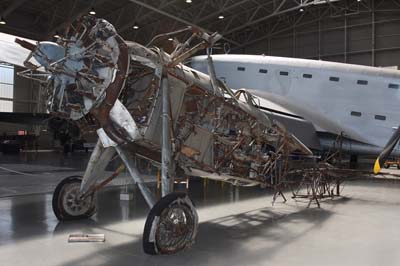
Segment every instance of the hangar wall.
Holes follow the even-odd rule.
[[[25,70],[19,67],[15,67],[14,84],[14,105],[13,112],[22,112],[35,113],[43,111],[39,102],[39,92],[40,92],[38,83],[23,77],[16,75],[17,72]]]
[[[293,26],[289,28],[282,34],[270,37],[245,47],[243,51],[248,54],[263,54],[275,56],[280,56],[312,59],[359,64],[373,66],[400,66],[400,19],[397,13],[394,14],[378,12],[361,13],[349,14],[341,16],[329,16],[318,22],[302,26]]]
[[[13,105],[13,112],[22,113],[36,113],[44,111],[43,108],[43,104],[39,104],[39,92],[40,92],[38,83],[28,79],[16,75],[16,73],[24,69],[15,66],[14,77]],[[35,134],[35,127],[29,125],[15,124],[0,122],[0,135],[16,135],[18,130],[27,130],[29,134]]]

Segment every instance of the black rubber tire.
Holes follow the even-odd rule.
[[[92,216],[96,213],[95,195],[91,196],[92,204],[91,208],[83,214],[81,215],[74,216],[68,213],[64,210],[62,202],[61,202],[63,194],[63,190],[65,186],[74,183],[79,183],[79,185],[82,181],[82,177],[80,176],[71,176],[62,180],[57,186],[53,194],[52,203],[53,212],[59,221],[77,220],[90,218]]]
[[[397,169],[400,169],[400,164],[397,164]]]
[[[388,169],[390,166],[389,164],[384,164],[384,168]]]
[[[150,235],[152,228],[154,219],[160,216],[164,209],[169,207],[173,202],[179,198],[188,198],[192,206],[186,205],[195,212],[195,227],[194,234],[190,237],[193,243],[197,233],[198,220],[197,213],[194,209],[193,201],[189,198],[187,194],[182,192],[172,192],[159,200],[153,207],[150,211],[147,217],[144,229],[143,236],[143,249],[146,254],[153,255],[164,254],[157,249],[157,243],[149,241]],[[175,253],[180,251],[190,246],[186,246],[186,247],[176,251]],[[167,254],[172,254],[171,252]]]

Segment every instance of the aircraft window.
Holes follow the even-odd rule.
[[[312,77],[312,75],[310,74],[303,74],[303,78],[306,78],[311,79]]]
[[[380,115],[375,115],[375,119],[378,120],[386,120],[386,116]]]
[[[351,112],[351,116],[361,117],[362,114],[360,113],[362,112],[352,111]]]
[[[329,80],[332,81],[338,82],[340,79],[339,77],[330,77]]]
[[[399,84],[391,84],[393,83],[389,84],[389,86],[388,87],[392,89],[399,89]]]
[[[245,67],[237,67],[237,70],[240,71],[245,71]]]
[[[359,80],[358,79],[357,84],[362,85],[367,85],[368,83],[368,81],[366,80]]]
[[[259,69],[259,73],[261,73],[265,74],[269,71],[266,69]]]
[[[280,71],[280,75],[287,76],[289,75],[289,73],[285,71]]]

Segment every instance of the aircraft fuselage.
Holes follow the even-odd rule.
[[[339,63],[301,59],[251,55],[214,55],[213,59],[218,77],[233,89],[246,88],[256,95],[274,102],[312,122],[318,131],[325,131],[337,134],[343,133],[348,137],[357,141],[383,147],[399,124],[400,110],[399,102],[400,98],[400,71],[388,69]],[[205,57],[200,56],[192,59],[192,67],[206,73]]]

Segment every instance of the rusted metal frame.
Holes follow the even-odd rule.
[[[148,127],[150,124],[151,118],[153,115],[157,105],[157,100],[154,100],[150,108],[149,108],[150,110],[148,114],[148,118],[146,124],[145,124],[142,126]],[[160,96],[161,90],[161,78],[157,76],[158,80],[158,85],[159,86],[155,85],[157,87],[153,88],[156,90],[152,93],[154,94],[154,99],[156,99]]]
[[[205,96],[209,96],[210,97],[210,101],[219,100],[217,101],[222,101],[225,99],[222,95],[214,95],[209,93],[211,92],[207,89],[202,87],[197,84],[194,84],[189,82],[179,75],[172,71],[168,71],[168,74],[178,79],[186,84],[186,85],[192,87],[190,88],[195,88],[200,90]],[[201,119],[203,118],[208,111],[204,111],[206,112],[201,112]],[[242,111],[241,109],[236,106],[232,105],[232,108],[238,110]],[[208,106],[212,105],[209,102],[207,108],[204,109],[207,110],[208,110]]]
[[[276,190],[273,196],[272,205],[274,205],[278,196],[282,196],[282,197],[284,201],[284,204],[287,200],[284,194],[281,190],[281,189],[278,190]]]
[[[245,140],[245,136],[243,136],[238,142],[225,156],[221,161],[216,164],[215,169],[219,169],[221,166],[233,153],[243,142]]]
[[[332,145],[328,151],[328,156],[329,157],[325,158],[324,162],[327,162],[338,155],[339,156],[339,160],[341,163],[341,154],[343,138],[343,132],[339,133],[341,134],[338,134],[335,140],[333,145]],[[336,149],[336,145],[339,145],[339,147],[340,148]],[[332,152],[332,150],[336,150],[335,151]]]
[[[143,71],[143,72],[137,75],[134,75],[131,77],[135,79],[135,82],[146,76],[154,73],[154,72],[153,68],[152,70]],[[143,69],[145,69],[144,67]]]
[[[330,189],[330,184],[340,185],[342,181],[341,179],[330,179],[328,174],[324,168],[315,167],[310,169],[305,169],[303,177],[303,179],[298,187],[297,193],[292,190],[293,196],[292,198],[308,198],[309,200],[308,208],[313,200],[317,201],[316,202],[319,208],[320,206],[319,199],[323,199],[327,196],[331,198],[335,196]],[[300,187],[306,183],[307,193],[308,194],[304,195],[298,194]],[[337,195],[341,194],[339,192]]]
[[[172,58],[172,60],[168,65],[168,67],[173,67],[177,65],[186,59],[190,57],[195,54],[195,53],[208,47],[208,43],[207,43],[204,41],[196,45],[187,51],[179,55],[174,58]]]
[[[271,156],[270,155],[270,159],[267,163],[266,161],[264,168],[261,172],[262,175],[266,175],[268,173],[272,172],[272,170],[275,166],[278,158],[279,160],[280,156],[280,155],[273,154],[275,155],[272,155],[276,158],[271,158]],[[272,174],[271,177],[272,179]]]
[[[128,99],[128,90],[124,90],[124,95],[120,98],[122,98],[122,102],[125,104],[129,103],[130,107],[133,103],[137,103],[137,106],[127,108],[129,111],[136,110],[142,111],[142,109],[147,111],[147,116],[146,123],[147,127],[149,125],[147,123],[150,117],[154,107],[154,102],[157,102],[153,99],[156,99],[159,88],[153,78],[150,85],[139,91],[137,90],[133,91],[134,93],[138,93],[145,92],[145,95],[140,99],[131,99],[133,98]],[[131,83],[127,85],[134,85],[138,80],[139,82],[140,78],[135,78],[135,80]],[[150,102],[151,100],[151,106],[147,108],[149,100]],[[149,73],[145,74],[147,75],[143,75],[143,77],[149,75]],[[129,113],[133,114],[132,112]]]
[[[278,196],[282,196],[282,197],[285,203],[287,200],[282,190],[284,186],[286,178],[287,178],[287,172],[288,156],[282,155],[275,159],[274,165],[274,169],[279,172],[276,176],[276,183],[272,185],[272,186],[275,191],[273,198],[272,204],[273,206]],[[277,164],[278,160],[282,160],[285,165],[284,166],[280,165],[279,169],[277,169]],[[287,153],[287,151],[284,152]]]
[[[175,140],[177,140],[178,139],[180,143],[184,143],[187,139],[192,133],[193,132],[188,131],[186,133],[181,135],[177,136]],[[190,125],[190,129],[193,131],[195,130],[195,125],[192,121],[188,120],[187,120],[186,116],[180,118],[185,121],[179,121],[179,123],[183,123],[183,125],[187,124]],[[175,158],[176,158],[180,155],[179,154],[176,150]],[[176,149],[180,147],[175,147]]]
[[[191,41],[197,36],[197,33],[195,32],[193,32],[191,36],[189,38],[188,37],[184,43],[178,43],[175,48],[173,52],[170,54],[171,58],[174,58],[179,55],[183,53],[187,50],[189,46]]]
[[[265,164],[264,169],[260,172],[264,175],[272,170],[275,165],[277,161],[282,155],[280,153],[284,147],[284,145],[281,145],[278,149],[274,154],[275,158],[271,158],[270,164],[268,166],[268,162]]]
[[[119,176],[119,175],[125,168],[125,166],[123,164],[119,166],[114,173],[104,180],[98,184],[92,187],[86,192],[83,194],[82,194],[80,198],[84,200],[85,199],[101,189],[108,184],[114,179]]]
[[[186,159],[192,163],[198,166],[199,166],[200,169],[204,169],[212,173],[216,173],[220,175],[221,174],[219,170],[218,172],[218,169],[215,169],[201,162],[197,161],[196,160],[185,155],[181,153],[182,156],[185,156]],[[195,168],[197,167],[192,167]],[[190,172],[190,167],[189,170]]]
[[[282,190],[282,189],[284,185],[288,174],[289,154],[287,147],[287,136],[285,136],[283,142],[282,146],[283,154],[275,159],[275,166],[274,168],[279,171],[279,172],[276,179],[277,183],[273,185],[273,189],[277,192],[274,193],[273,201],[273,205],[279,194],[283,199],[285,203],[287,200]],[[281,165],[279,169],[276,169],[277,164],[276,164],[278,160],[282,160],[282,161],[284,165],[283,166]]]
[[[217,97],[212,97],[214,96],[207,94],[209,93],[204,93],[209,96],[210,96],[210,99],[206,106],[203,106],[203,111],[200,116],[199,119],[201,122],[206,116],[206,115],[210,113],[210,109],[212,109],[212,107],[213,103],[215,107],[215,101],[220,101],[221,99]]]
[[[146,47],[148,47],[152,45],[156,40],[161,38],[165,38],[179,34],[185,32],[192,30],[193,27],[191,26],[187,26],[187,27],[180,29],[179,29],[175,31],[162,34],[159,34],[153,37],[146,45]]]
[[[310,207],[311,204],[313,200],[315,200],[317,204],[318,208],[320,208],[320,204],[318,198],[318,196],[316,192],[317,181],[314,175],[313,174],[311,178],[312,180],[311,185],[312,197],[311,195],[310,200],[308,204],[307,208]]]
[[[110,138],[117,143],[121,144],[125,142],[124,136],[115,128],[110,119],[110,112],[115,102],[118,98],[124,86],[126,77],[127,77],[129,68],[129,59],[128,48],[126,44],[122,38],[118,35],[116,35],[115,38],[119,46],[120,52],[117,63],[117,72],[114,81],[110,84],[106,90],[106,94],[105,98],[98,108],[93,108],[90,112],[99,122],[101,126]]]
[[[292,193],[292,199],[294,199],[298,197],[301,188],[305,183],[305,177],[306,179],[305,175],[302,175],[302,178],[300,182],[299,183],[295,182],[293,182],[291,187]],[[296,190],[296,192],[293,188],[293,185],[297,185]]]
[[[191,84],[191,83],[186,80],[182,77],[174,72],[175,71],[170,70],[166,70],[168,71],[168,75],[170,75],[179,80],[185,83],[187,86]],[[170,69],[175,69],[172,67],[166,66]],[[202,89],[200,90],[204,90],[204,89],[198,86],[195,87],[200,88]]]

